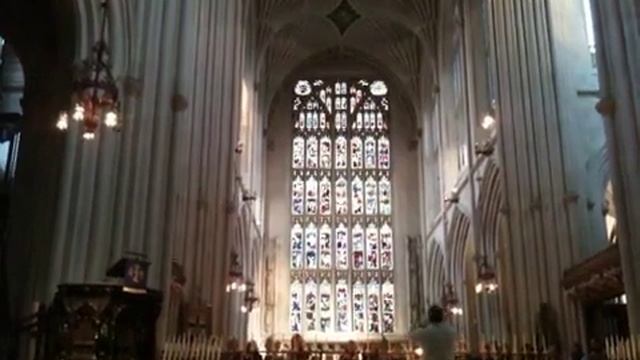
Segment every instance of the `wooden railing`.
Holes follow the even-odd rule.
[[[610,338],[605,341],[605,349],[606,355],[608,360],[640,360],[640,335],[624,339],[616,337],[614,338]]]
[[[203,336],[183,335],[165,341],[162,356],[162,360],[221,360],[228,357],[223,355],[223,341],[219,338]],[[520,350],[506,348],[488,347],[474,358],[483,359],[546,360],[557,359],[558,355],[547,349],[540,349],[536,350],[532,348]],[[605,352],[607,360],[640,360],[640,335],[628,339],[616,338],[610,338],[605,341]],[[408,352],[405,350],[400,352],[392,352],[383,356],[366,352],[358,354],[357,359],[361,360],[372,359],[403,360],[420,360],[419,351],[412,351]],[[334,347],[326,348],[313,347],[306,354],[305,358],[312,360],[338,360],[343,351]],[[291,358],[286,350],[272,356],[275,359],[283,360]],[[470,358],[471,354],[458,350],[455,357],[460,360]],[[234,359],[241,359],[245,358],[241,352],[230,357]],[[266,354],[262,353],[263,359]]]
[[[222,351],[222,340],[215,337],[209,337],[202,335],[198,336],[188,335],[181,335],[166,340],[163,347],[162,356],[162,360],[218,360]]]

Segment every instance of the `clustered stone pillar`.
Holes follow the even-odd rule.
[[[612,180],[617,218],[617,228],[625,286],[628,303],[629,324],[633,334],[640,334],[640,201],[640,162],[638,162],[640,150],[640,2],[632,0],[609,1],[605,0],[591,0],[595,10],[595,26],[597,30],[597,48],[601,89],[601,100],[597,108],[604,117],[608,145],[612,168]]]
[[[539,316],[544,303],[549,304],[555,313],[558,336],[547,340],[547,345],[561,341],[565,347],[577,338],[574,306],[563,292],[560,282],[564,270],[570,267],[576,259],[574,224],[572,217],[575,205],[566,187],[568,182],[567,165],[559,132],[560,122],[556,93],[548,17],[549,5],[546,1],[501,0],[491,2],[494,43],[491,50],[494,54],[498,90],[499,144],[505,199],[502,212],[508,225],[508,234],[503,245],[506,268],[500,269],[503,282],[500,291],[506,303],[507,333],[517,337],[517,345],[522,347],[524,342],[533,343],[534,337],[539,330]]]
[[[55,230],[41,235],[51,239],[51,248],[36,249],[38,256],[16,249],[17,261],[33,260],[36,264],[24,268],[30,269],[24,300],[50,301],[58,284],[68,282],[96,282],[104,280],[106,269],[127,251],[145,253],[152,264],[149,270],[149,287],[164,290],[168,288],[172,259],[182,265],[186,274],[185,297],[188,302],[211,306],[213,333],[224,333],[238,311],[227,311],[228,305],[223,295],[230,249],[234,177],[234,151],[239,125],[244,36],[244,1],[210,0],[189,0],[185,1],[146,1],[125,6],[118,1],[110,2],[110,43],[115,75],[120,83],[123,127],[119,134],[102,127],[94,141],[85,141],[73,126],[65,136],[64,157],[57,199],[42,199],[56,204]],[[81,39],[94,43],[91,19],[98,3],[78,0]],[[43,120],[43,126],[53,127],[54,117]]]

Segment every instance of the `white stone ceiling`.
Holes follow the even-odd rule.
[[[384,71],[391,74],[400,81],[402,86],[418,95],[420,87],[420,73],[423,62],[428,61],[434,45],[437,12],[434,0],[349,0],[350,5],[361,16],[341,35],[338,29],[327,16],[340,4],[342,0],[255,0],[258,22],[258,47],[260,59],[260,67],[264,80],[271,84],[269,91],[275,91],[283,80],[299,65],[317,55],[336,48],[365,55],[385,67]]]

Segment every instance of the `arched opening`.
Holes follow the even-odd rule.
[[[296,69],[275,96],[269,119],[269,146],[267,179],[267,231],[277,249],[273,276],[278,290],[265,310],[265,317],[274,319],[272,328],[265,331],[279,338],[287,338],[293,333],[303,333],[306,339],[316,341],[333,341],[377,339],[406,333],[409,314],[403,289],[408,289],[408,264],[403,239],[418,233],[417,188],[417,173],[412,163],[416,156],[412,148],[407,147],[415,123],[412,111],[405,111],[405,99],[395,91],[394,81],[389,81],[383,72],[347,52],[323,53]]]
[[[11,324],[13,319],[10,309],[10,303],[8,265],[8,239],[7,235],[9,219],[10,200],[14,182],[20,142],[20,129],[22,125],[22,119],[23,111],[22,106],[25,84],[25,76],[21,62],[12,46],[0,37],[0,312],[0,321],[4,324]]]

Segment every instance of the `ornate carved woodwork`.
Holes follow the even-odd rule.
[[[565,289],[572,296],[586,302],[592,302],[606,300],[621,295],[624,291],[624,285],[620,261],[620,254],[618,246],[614,244],[584,261],[565,271],[562,284]]]
[[[123,290],[123,286],[98,284],[61,284],[49,312],[47,324],[48,329],[46,359],[114,359],[153,359],[155,351],[156,320],[161,310],[162,296],[160,291],[148,290],[144,293],[131,293]]]

